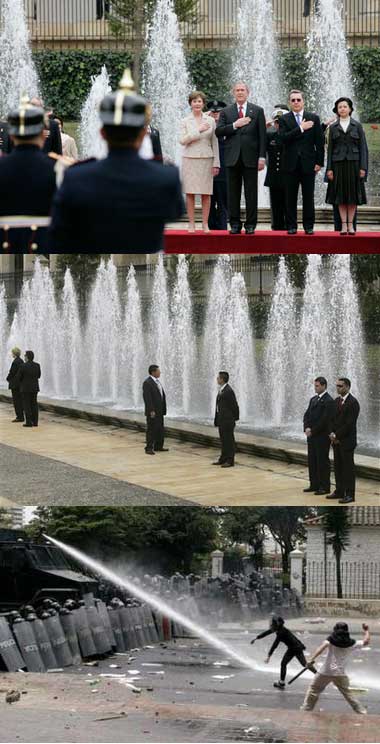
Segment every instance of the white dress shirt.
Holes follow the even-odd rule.
[[[150,375],[151,379],[155,382],[159,390],[161,397],[163,397],[163,388],[159,378],[157,378],[152,375]]]
[[[340,118],[339,121],[340,125],[342,128],[344,132],[346,132],[350,123],[350,118],[352,117],[349,117],[345,118]]]
[[[293,112],[297,125],[299,126],[302,132],[304,131],[302,127],[302,123],[304,116],[304,110],[297,112]],[[300,117],[299,120],[300,123],[298,125],[297,117]]]

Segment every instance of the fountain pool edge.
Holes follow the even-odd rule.
[[[77,401],[53,399],[40,395],[39,400],[40,409],[57,415],[93,421],[106,425],[110,425],[145,432],[146,420],[144,414],[131,411],[116,411],[108,407],[81,403]],[[283,461],[294,464],[307,465],[307,454],[306,447],[290,440],[282,440],[236,431],[236,437],[237,452],[260,457]],[[186,442],[193,442],[207,447],[220,448],[220,441],[216,429],[208,425],[191,422],[179,421],[166,416],[165,421],[165,433],[167,437]],[[357,476],[369,480],[380,481],[380,463],[378,458],[366,455],[356,454],[355,459]],[[12,403],[11,394],[4,390],[0,392],[0,402]]]

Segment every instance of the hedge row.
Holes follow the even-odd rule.
[[[71,51],[40,51],[33,53],[40,77],[44,96],[48,103],[65,118],[75,119],[79,117],[80,108],[88,93],[92,76],[100,72],[102,65],[106,64],[111,80],[111,85],[115,87],[124,69],[131,61],[131,54],[127,52],[91,51],[69,50]],[[380,119],[380,48],[359,47],[349,50],[357,96],[361,104],[361,116],[363,121],[375,121]],[[225,99],[228,95],[229,85],[228,76],[231,54],[230,50],[192,50],[187,53],[190,74],[196,87],[204,91],[208,97]],[[305,85],[306,65],[304,49],[282,49],[283,75],[287,90],[294,87],[303,89]]]

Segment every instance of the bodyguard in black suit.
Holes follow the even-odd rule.
[[[0,217],[22,215],[47,217],[50,212],[52,201],[56,186],[55,162],[42,152],[43,141],[44,111],[33,106],[28,101],[23,101],[18,109],[11,112],[8,118],[9,132],[14,144],[12,153],[0,159]],[[26,228],[0,229],[0,244],[4,250],[14,253],[28,253],[37,244],[42,251],[46,246],[46,228],[40,228],[36,231]]]
[[[265,166],[266,148],[266,128],[264,112],[262,108],[248,101],[249,90],[245,83],[239,82],[234,85],[233,92],[235,103],[223,109],[220,114],[218,125],[215,132],[217,137],[225,137],[225,162],[227,171],[229,218],[232,234],[237,234],[241,232],[242,225],[240,213],[240,206],[242,185],[243,181],[246,205],[245,233],[253,235],[257,222],[257,188],[258,170],[262,170]]]
[[[354,452],[357,445],[357,421],[360,411],[359,401],[350,394],[351,383],[348,378],[338,378],[336,387],[339,395],[334,402],[333,416],[331,422],[331,428],[330,439],[333,446],[335,479],[336,485],[335,492],[325,498],[329,499],[339,499],[339,503],[347,504],[355,501],[355,475]]]
[[[25,352],[25,363],[19,368],[18,375],[18,379],[23,400],[23,404],[25,415],[25,422],[24,427],[38,427],[38,407],[37,398],[39,390],[39,380],[41,376],[41,372],[40,365],[34,361],[34,352],[29,350]]]
[[[279,122],[281,117],[286,113],[286,109],[278,107],[272,114],[272,119],[273,125],[268,128],[266,134],[267,162],[267,170],[264,185],[269,187],[270,195],[271,219],[271,226],[272,230],[286,230],[286,176],[284,170],[284,147],[279,130]]]
[[[218,141],[220,166],[218,175],[214,176],[213,181],[213,193],[211,197],[210,211],[208,222],[208,226],[210,230],[227,230],[228,212],[227,178],[225,162],[225,138],[219,137]],[[213,118],[217,126],[221,112],[227,105],[222,101],[214,100],[207,103],[207,107],[208,115]]]
[[[143,397],[145,408],[145,415],[147,420],[146,441],[146,445],[145,450],[146,454],[153,455],[157,452],[168,451],[164,446],[164,417],[167,411],[166,404],[166,398],[164,390],[160,381],[160,369],[158,365],[150,365],[149,370],[149,375],[143,383]]]
[[[310,485],[304,492],[313,492],[318,495],[330,493],[330,462],[329,458],[330,442],[330,425],[333,414],[334,401],[327,391],[327,379],[320,376],[314,380],[315,395],[311,398],[303,419],[304,431],[307,438],[308,454],[308,462]]]
[[[149,114],[149,106],[143,97],[130,93],[130,78],[124,77],[120,90],[105,97],[100,105],[100,117],[103,123],[102,134],[109,146],[109,153],[105,159],[77,164],[67,170],[61,187],[57,192],[53,206],[49,245],[49,253],[105,253],[153,253],[163,249],[163,234],[165,223],[176,220],[185,212],[178,170],[175,166],[162,166],[159,162],[140,159],[138,151],[147,130]]]
[[[24,422],[24,413],[22,395],[20,388],[20,382],[18,376],[18,372],[24,363],[20,356],[21,352],[17,346],[12,349],[13,360],[7,377],[8,386],[12,393],[12,398],[16,417],[12,422]]]
[[[216,401],[216,408],[215,412],[214,425],[218,427],[222,447],[220,457],[214,464],[225,468],[234,466],[235,446],[234,432],[236,421],[239,421],[239,408],[234,391],[228,383],[229,379],[229,374],[225,371],[220,371],[217,378],[217,382],[220,387]]]
[[[290,112],[280,118],[280,134],[285,147],[284,164],[286,176],[287,226],[289,234],[295,234],[297,230],[297,202],[299,187],[300,185],[302,190],[303,210],[303,226],[306,234],[313,234],[315,218],[314,199],[315,176],[323,166],[324,160],[324,138],[319,117],[315,114],[305,111],[303,95],[300,91],[292,90],[289,96]]]

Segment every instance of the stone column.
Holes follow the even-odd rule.
[[[301,596],[303,593],[303,565],[304,553],[297,548],[290,553],[290,583],[291,589],[296,590]]]
[[[211,553],[212,563],[212,578],[217,578],[223,574],[223,560],[224,554],[221,550],[216,550]]]

